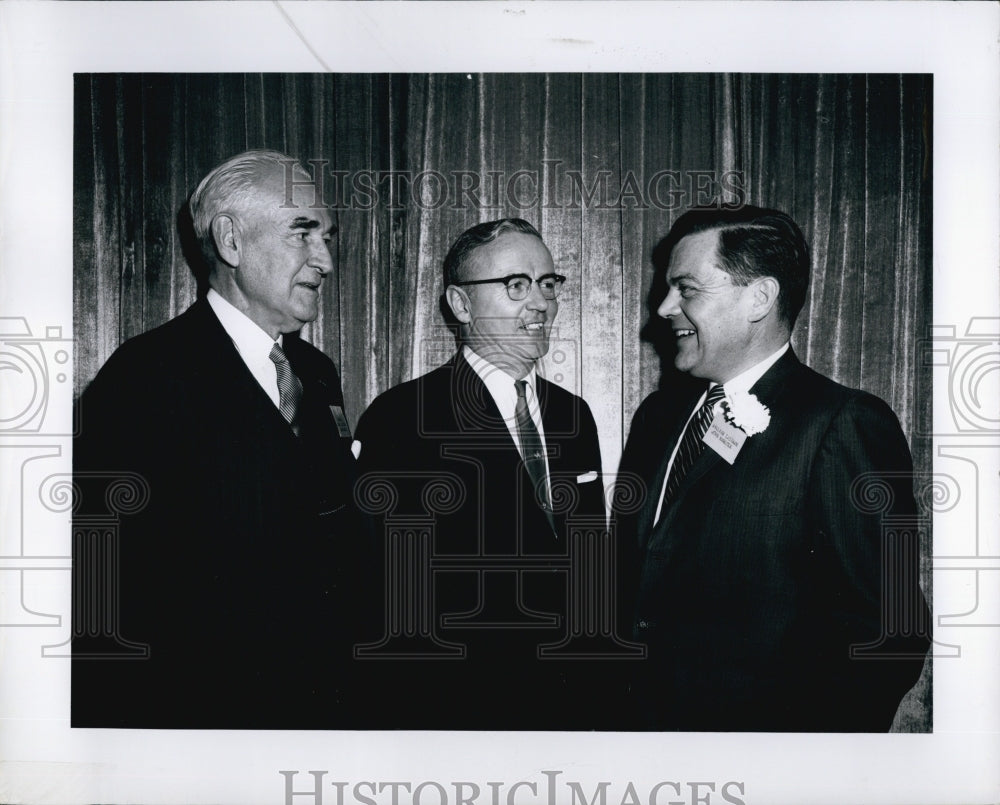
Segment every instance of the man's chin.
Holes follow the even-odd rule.
[[[512,361],[528,365],[532,364],[547,353],[549,348],[548,338],[543,339],[528,335],[507,336],[501,341],[471,343],[467,344],[481,357],[496,365],[500,365]]]
[[[524,352],[525,356],[531,361],[535,361],[545,356],[549,349],[548,339],[529,342],[525,347]]]
[[[318,306],[310,306],[304,307],[296,311],[294,315],[295,320],[298,322],[298,329],[300,329],[304,326],[313,322],[318,318],[319,311]]]
[[[674,363],[675,369],[681,372],[691,374],[697,376],[695,372],[697,364],[685,356],[678,354],[675,358]]]

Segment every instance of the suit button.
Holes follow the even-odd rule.
[[[636,625],[638,629],[646,629],[648,628],[648,624],[646,620],[640,619],[637,623]]]

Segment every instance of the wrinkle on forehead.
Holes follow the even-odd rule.
[[[462,273],[468,275],[460,278],[469,280],[508,276],[512,274],[523,274],[534,279],[554,272],[554,265],[550,252],[542,240],[532,234],[517,232],[509,232],[501,235],[496,239],[475,249],[469,256]]]

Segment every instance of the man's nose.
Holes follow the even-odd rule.
[[[540,284],[536,281],[533,281],[527,299],[527,306],[532,309],[543,311],[547,310],[550,300],[546,299],[542,293]]]
[[[325,276],[333,271],[333,259],[330,250],[331,244],[325,241],[320,241],[320,243],[312,249],[308,263],[313,268],[322,276]]]
[[[657,314],[663,318],[670,318],[680,313],[679,302],[680,295],[676,288],[671,288],[663,301],[657,309]]]

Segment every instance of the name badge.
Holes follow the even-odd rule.
[[[727,422],[723,415],[716,415],[703,438],[703,442],[716,452],[732,466],[739,452],[747,438],[747,434],[743,431]]]
[[[339,436],[343,438],[349,438],[352,436],[348,421],[342,407],[337,405],[330,405],[329,408],[334,419],[338,430]]]

